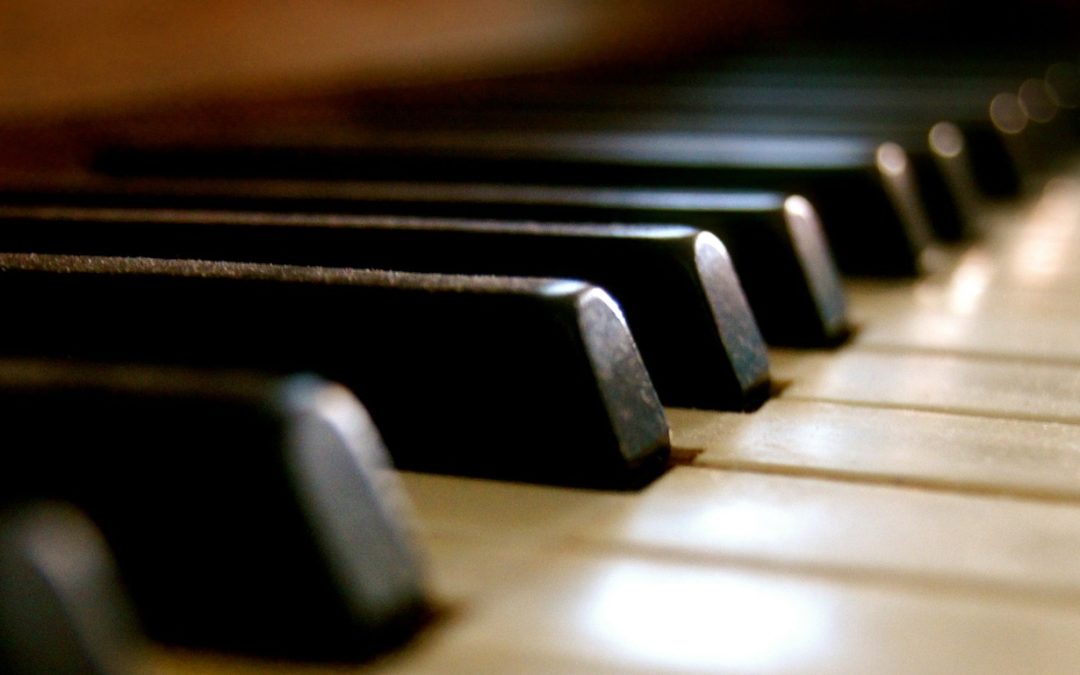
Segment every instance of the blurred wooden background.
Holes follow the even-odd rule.
[[[432,84],[454,87],[464,81],[614,64],[632,69],[698,53],[718,54],[742,48],[779,49],[788,41],[888,43],[915,52],[922,44],[967,46],[1038,45],[1077,45],[1080,11],[1073,0],[1032,0],[994,7],[973,0],[938,2],[931,0],[839,0],[825,4],[783,0],[327,0],[93,0],[9,0],[0,7],[0,169],[77,164],[96,133],[111,133],[154,118],[161,128],[246,124],[312,113],[324,116],[341,96],[353,106],[378,90]]]
[[[965,43],[982,37],[1036,41],[1076,37],[1080,15],[1074,0],[1028,0],[1011,4],[917,0],[843,0],[827,3],[804,3],[793,0],[453,0],[185,0],[9,0],[0,6],[0,121],[56,119],[76,113],[92,115],[185,101],[318,94],[352,88],[548,70],[619,60],[655,59],[674,52],[737,47],[764,39],[893,39],[914,45],[924,41]]]
[[[349,86],[424,81],[555,68],[636,53],[656,53],[693,46],[726,34],[732,39],[774,22],[771,0],[758,0],[754,3],[634,0],[283,0],[277,3],[248,0],[32,0],[2,3],[0,23],[0,118],[56,117],[78,112],[107,112],[155,102],[181,101],[192,97],[229,98],[329,91]]]

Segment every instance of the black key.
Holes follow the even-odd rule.
[[[1032,174],[1037,172],[1042,161],[1030,142],[1032,123],[1025,112],[1018,96],[1012,92],[1002,92],[992,99],[989,106],[990,117],[997,133],[1002,139],[1010,155],[1015,158],[1015,162],[1020,169],[1022,181],[1026,186],[1031,186]]]
[[[1012,197],[1020,192],[1026,140],[1000,133],[988,116],[989,101],[997,94],[1015,89],[1024,76],[963,77],[954,72],[931,77],[924,74],[901,76],[894,74],[855,75],[834,64],[820,72],[774,66],[759,74],[721,69],[685,82],[590,81],[518,82],[470,91],[443,91],[437,106],[430,100],[365,100],[355,113],[361,128],[376,129],[378,134],[404,126],[422,131],[443,128],[502,128],[517,132],[532,127],[572,130],[630,130],[743,133],[771,133],[757,118],[781,122],[771,130],[789,135],[868,135],[879,142],[897,141],[916,156],[926,152],[925,133],[934,124],[947,120],[960,130],[971,159],[972,176],[988,197]],[[920,137],[915,146],[905,142],[909,129]]]
[[[1080,137],[1080,68],[1076,63],[1058,62],[1047,68],[1044,79],[1052,99],[1057,106],[1066,123],[1066,127],[1071,131],[1073,137]]]
[[[231,366],[281,372],[313,371],[351,387],[366,404],[400,468],[603,487],[634,487],[654,478],[665,466],[669,449],[667,422],[632,338],[614,302],[602,289],[577,281],[461,277],[303,267],[141,259],[0,254],[0,287],[11,295],[0,353],[202,366]]]
[[[366,655],[409,634],[425,611],[420,571],[398,511],[403,496],[395,484],[378,434],[360,404],[343,388],[312,377],[274,378],[230,372],[211,374],[121,366],[95,367],[69,363],[1,362],[0,399],[8,448],[0,462],[0,492],[4,500],[59,499],[76,503],[101,527],[150,636],[183,645],[312,658],[348,658]]]
[[[912,163],[912,170],[934,234],[945,241],[958,241],[977,235],[975,210],[982,193],[973,173],[972,160],[964,130],[955,124],[942,122],[935,125],[850,116],[814,116],[784,115],[756,112],[742,114],[587,112],[572,114],[526,110],[495,112],[464,110],[456,118],[443,110],[423,110],[367,122],[367,126],[382,125],[369,136],[379,144],[398,139],[414,144],[428,142],[437,147],[440,140],[457,135],[513,138],[572,132],[692,134],[704,139],[711,135],[750,135],[779,141],[794,137],[832,142],[838,139],[850,139],[865,143],[897,142],[904,149]],[[342,128],[313,128],[309,125],[303,129],[277,130],[276,134],[294,143],[324,137],[341,137]],[[933,140],[931,128],[948,128],[949,137],[947,146]],[[499,177],[502,182],[525,179],[511,172]]]
[[[691,228],[674,226],[632,227],[511,224],[480,222],[152,211],[127,211],[0,208],[0,250],[214,259],[446,273],[544,276],[585,279],[610,291],[622,307],[662,401],[667,405],[745,410],[764,399],[769,385],[765,348],[726,252],[714,236]],[[770,323],[814,342],[837,339],[844,328],[844,299],[808,204],[807,209],[762,209],[762,222],[732,229],[748,231],[732,247],[758,248],[745,251],[740,268],[768,267],[743,280],[749,292],[756,291]],[[767,219],[780,210],[783,214],[774,225]],[[806,275],[810,278],[815,295],[807,290]]]
[[[1037,161],[1032,169],[1045,173],[1049,170],[1060,170],[1063,164],[1074,158],[1074,153],[1077,147],[1077,135],[1071,127],[1067,118],[1068,111],[1055,99],[1053,90],[1046,80],[1039,78],[1029,78],[1020,85],[1017,91],[1017,100],[1027,119],[1027,137],[1028,144]]]
[[[917,53],[912,50],[910,42],[880,43],[876,41],[860,44],[839,45],[834,42],[820,41],[816,44],[804,44],[779,51],[760,49],[731,57],[724,55],[716,62],[696,60],[689,68],[661,70],[662,80],[706,84],[729,73],[736,73],[750,81],[791,81],[793,77],[823,84],[846,85],[887,81],[914,86],[938,83],[955,89],[994,88],[1007,81],[1017,81],[1045,64],[1046,54],[1057,52],[1058,46],[1043,53],[1034,53],[1028,44],[1017,50],[992,37],[980,46],[968,45],[958,50],[954,41],[948,40]]]
[[[10,509],[0,515],[0,672],[10,675],[127,675],[143,671],[144,645],[134,615],[120,584],[110,552],[94,526],[73,508],[58,504],[34,504]],[[7,446],[5,454],[40,451],[35,446]]]
[[[448,140],[436,147],[427,138],[413,146],[385,147],[336,143],[322,146],[257,145],[215,148],[181,147],[117,149],[101,158],[100,166],[126,175],[209,176],[225,178],[285,178],[330,180],[475,182],[764,189],[805,194],[818,209],[839,267],[848,274],[911,275],[920,272],[920,255],[929,241],[929,228],[908,157],[900,146],[842,139],[634,134],[527,136],[517,139],[501,137],[489,142],[484,136]],[[483,215],[465,204],[484,201],[483,191],[427,186],[415,189],[405,205],[391,188],[355,184],[351,190],[351,202],[368,201],[365,210],[378,209],[413,215]]]
[[[846,75],[836,72],[819,76],[801,71],[755,75],[720,70],[691,81],[638,82],[606,79],[574,81],[511,81],[486,89],[465,90],[461,96],[444,103],[452,109],[457,105],[499,110],[517,108],[570,111],[595,110],[638,112],[717,112],[740,113],[760,111],[847,115],[858,113],[893,121],[916,120],[930,124],[944,115],[964,118],[984,115],[988,99],[997,93],[1014,88],[1024,78],[1008,77],[971,78],[953,76],[900,78],[888,75]]]
[[[599,111],[622,111],[630,115],[644,112],[741,114],[759,112],[799,112],[809,114],[848,116],[858,114],[893,121],[917,121],[929,125],[941,119],[940,115],[985,118],[986,103],[994,94],[1011,89],[1046,64],[1028,63],[1025,68],[1006,73],[959,73],[953,70],[932,74],[922,71],[904,74],[886,70],[856,72],[847,64],[830,64],[823,68],[788,64],[783,58],[754,73],[737,62],[723,62],[709,67],[706,71],[674,73],[667,69],[652,77],[638,69],[618,71],[583,71],[577,76],[523,77],[396,91],[354,98],[355,115],[365,120],[375,113],[384,119],[395,113],[440,107],[453,113],[468,109],[483,111],[558,111],[566,114]]]
[[[979,185],[976,175],[972,149],[961,128],[950,122],[939,122],[931,127],[926,136],[929,153],[910,153],[915,166],[915,175],[935,232],[941,240],[954,242],[975,238],[981,234],[978,215],[990,192]],[[935,172],[924,167],[929,160],[936,168]],[[1018,191],[1019,179],[1017,175],[1016,182]]]
[[[1060,121],[1059,126],[1064,129],[1073,141],[1071,148],[1074,150],[1080,135],[1080,69],[1074,63],[1060,62],[1052,65],[1047,69],[1043,80],[1056,107]]]
[[[1044,79],[1054,101],[1060,109],[1064,111],[1067,116],[1073,116],[1080,107],[1080,70],[1073,64],[1066,62],[1058,62],[1048,67]]]
[[[1024,129],[1011,131],[1000,126],[992,117],[991,102],[996,95],[1014,89],[1020,83],[1009,78],[993,78],[972,83],[964,78],[947,77],[930,81],[919,77],[905,84],[886,77],[859,86],[843,82],[830,85],[816,85],[812,82],[782,85],[755,85],[709,90],[714,97],[713,104],[733,116],[757,112],[839,120],[856,128],[861,124],[918,125],[924,129],[941,122],[949,122],[960,134],[967,151],[972,178],[985,196],[997,198],[1018,196],[1030,173],[1040,165],[1032,155],[1034,140]],[[902,142],[902,136],[888,139]]]

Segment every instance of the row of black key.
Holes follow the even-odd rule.
[[[420,146],[393,147],[384,141],[354,145],[257,146],[210,149],[131,149],[112,153],[106,166],[117,173],[126,168],[142,175],[200,175],[207,166],[217,178],[321,179],[325,184],[305,186],[305,192],[326,198],[341,193],[347,203],[333,208],[374,213],[493,218],[521,218],[524,211],[534,220],[568,216],[558,197],[549,198],[542,192],[522,195],[504,183],[639,187],[644,186],[705,190],[719,186],[803,194],[818,208],[839,266],[848,274],[913,275],[920,271],[919,255],[929,242],[929,226],[906,155],[899,146],[848,139],[709,137],[647,134],[560,136],[541,134],[534,138],[519,134],[508,137],[471,136],[462,143],[429,135]]]

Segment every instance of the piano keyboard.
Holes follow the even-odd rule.
[[[183,428],[167,445],[179,469],[161,472],[160,512],[169,518],[205,472],[239,484],[247,476],[222,439],[257,436],[273,489],[204,493],[236,522],[273,512],[283,520],[253,518],[254,549],[237,546],[203,509],[215,545],[253,571],[196,569],[193,595],[164,592],[151,571],[129,590],[152,639],[144,640],[115,581],[108,545],[128,586],[141,538],[124,539],[125,515],[77,484],[47,487],[47,462],[14,460],[3,502],[61,498],[85,509],[106,537],[70,508],[36,504],[0,514],[0,571],[36,585],[0,584],[0,665],[35,673],[37,655],[74,649],[92,672],[190,675],[220,673],[1074,672],[1080,652],[1080,312],[1073,299],[1080,287],[1080,166],[1039,160],[1073,133],[1065,107],[1053,129],[1026,82],[1011,100],[1028,132],[981,120],[964,94],[952,111],[966,168],[946,146],[920,150],[872,131],[876,109],[863,118],[853,158],[831,151],[790,159],[783,150],[834,134],[751,130],[763,138],[731,153],[646,148],[593,139],[598,161],[575,142],[525,157],[451,145],[441,163],[381,166],[345,144],[298,170],[285,155],[188,155],[171,167],[169,149],[111,150],[75,181],[6,180],[0,188],[0,284],[50,304],[12,300],[4,356],[117,363],[132,355],[153,365],[68,368],[52,362],[0,362],[0,398],[45,385],[44,404],[19,422],[14,436],[25,441],[82,396],[102,407],[83,442],[136,453],[155,428]],[[709,171],[771,204],[761,222],[783,232],[785,195],[799,188],[821,204],[822,228],[805,200],[803,228],[738,248],[736,231],[718,206]],[[695,254],[649,251],[646,264],[690,273],[664,280],[663,292],[722,308],[718,316],[673,310],[636,285],[627,260],[653,239],[687,243]],[[381,440],[345,390],[314,380],[298,409],[281,402],[295,370],[311,370],[351,385],[381,427],[415,517],[403,515],[393,478],[380,473]],[[186,420],[151,405],[128,435],[109,439],[104,421],[123,413],[136,384],[164,397],[214,391]],[[736,392],[706,400],[683,362],[664,362],[678,338],[696,331]],[[685,121],[717,104],[707,96],[675,100],[673,117],[655,114],[657,92],[616,86],[589,100],[629,101],[642,126]],[[801,341],[767,329],[769,376],[763,375],[762,338],[752,321],[785,300],[832,327]],[[368,309],[372,333],[360,336],[275,326],[271,306],[316,324],[343,301]],[[960,224],[935,233],[962,243],[932,243],[931,220],[916,196],[926,174],[941,179]],[[731,269],[769,267],[785,257],[796,290],[733,292]],[[1010,191],[990,158],[1018,168],[1028,195],[1008,203],[972,205],[974,192]],[[305,224],[312,240],[244,252],[244,237]],[[91,326],[94,312],[114,320],[81,342],[51,337],[70,315]],[[395,262],[437,236],[460,264]],[[827,235],[845,271],[877,276],[845,279],[850,322],[819,237]],[[531,120],[593,113],[592,104],[564,100],[550,110],[532,100]],[[209,587],[257,597],[263,609],[216,608]],[[894,102],[929,132],[938,112],[901,94]],[[426,607],[415,585],[423,578],[398,525],[411,528],[426,571]],[[2,614],[35,602],[47,634]],[[364,263],[335,251],[364,238],[381,252]],[[170,369],[209,364],[270,372],[226,376]],[[513,237],[551,248],[561,264],[538,263]],[[678,166],[679,194],[642,183]],[[709,234],[703,263],[700,236],[686,224],[732,238],[731,259]],[[183,309],[175,336],[153,297]],[[582,276],[586,281],[508,280],[490,275]],[[171,553],[181,562],[205,543],[194,534]],[[191,178],[206,161],[226,175],[222,183]],[[526,120],[487,102],[492,125]],[[78,451],[80,424],[50,441]],[[72,551],[66,567],[50,556],[52,535]],[[393,246],[377,240],[403,228],[420,238]],[[613,227],[639,208],[649,228]],[[535,212],[590,224],[537,225]],[[91,468],[116,480],[122,456]],[[116,641],[135,663],[105,657]],[[260,342],[261,335],[285,336],[289,350]],[[440,348],[427,351],[418,334],[440,336]],[[199,317],[229,330],[207,337]],[[167,602],[190,612],[169,624]],[[663,438],[659,402],[670,426],[670,449]],[[717,98],[732,83],[705,81]],[[743,91],[739,115],[756,116]],[[590,447],[566,440],[576,427]],[[839,77],[845,89],[876,88]],[[172,254],[152,250],[171,236]],[[388,266],[403,272],[345,270]],[[142,315],[120,314],[144,302]]]
[[[772,352],[773,376],[787,385],[781,394],[752,415],[668,409],[679,466],[637,495],[593,494],[407,474],[438,583],[454,608],[445,625],[407,652],[374,667],[374,672],[1072,672],[1078,659],[1080,498],[1080,373],[1071,341],[1053,338],[1073,334],[1075,279],[1069,264],[1080,232],[1080,183],[1062,178],[1025,213],[1011,214],[985,243],[967,249],[952,265],[924,281],[852,284],[853,310],[862,328],[851,343],[834,352]],[[1048,248],[1060,254],[1061,266],[1049,269],[1045,258],[1019,252]]]

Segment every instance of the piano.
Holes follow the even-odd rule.
[[[755,31],[791,38],[803,20],[825,32],[828,22],[775,2],[786,14],[745,16],[740,32],[693,2],[664,31],[723,36],[739,46],[652,68],[633,56],[516,75],[472,73],[473,80],[384,86],[362,92],[207,103],[181,109],[109,109],[148,92],[89,86],[85,92],[26,87],[4,130],[11,143],[0,182],[0,282],[13,294],[0,378],[13,448],[33,447],[45,460],[4,465],[32,484],[48,484],[49,461],[74,462],[62,448],[159,444],[172,470],[197,485],[201,460],[229,484],[208,483],[205,509],[195,510],[185,540],[129,535],[94,518],[143,523],[131,514],[48,505],[0,513],[0,571],[0,630],[32,643],[51,618],[53,595],[25,610],[24,558],[60,588],[61,624],[91,655],[131,649],[130,661],[103,659],[71,672],[222,673],[954,673],[1075,672],[1080,654],[1080,308],[1080,189],[1075,36],[1054,20],[1076,11],[1049,1],[996,22],[950,6],[914,50],[911,30],[933,15],[886,2],[873,13],[842,5],[840,36],[862,28],[875,38],[798,47],[757,39]],[[768,339],[769,384],[752,383],[717,402],[675,405],[681,382],[657,379],[658,400],[634,379],[638,422],[662,406],[670,436],[644,422],[633,428],[645,462],[636,464],[623,435],[614,441],[556,404],[546,413],[553,429],[572,418],[596,446],[614,443],[626,452],[575,474],[578,447],[538,428],[489,388],[514,386],[491,375],[484,408],[469,410],[448,385],[431,396],[467,419],[435,416],[436,405],[402,386],[394,399],[338,363],[349,345],[303,329],[249,323],[273,303],[339,331],[346,321],[302,308],[330,302],[294,289],[313,279],[299,253],[334,248],[314,240],[250,258],[210,232],[256,224],[262,233],[340,218],[343,227],[431,232],[483,219],[478,237],[512,234],[491,221],[548,220],[576,208],[591,225],[560,225],[562,256],[595,275],[585,240],[629,218],[625,199],[610,217],[611,193],[696,198],[683,224],[639,216],[667,238],[713,227],[699,206],[710,189],[685,178],[653,185],[612,165],[568,152],[585,138],[601,156],[620,141],[681,134],[704,144],[754,136],[750,168],[722,153],[699,161],[773,175],[784,163],[760,158],[799,139],[871,146],[876,176],[940,170],[963,228],[933,232],[937,211],[894,217],[914,266],[845,269],[846,329],[810,345]],[[499,354],[521,379],[558,368],[538,355],[577,342],[545,341],[547,316],[519,298],[536,290],[430,281],[428,272],[461,274],[433,263],[397,262],[400,277],[344,270],[319,258],[323,282],[361,298],[384,323],[394,323],[394,304],[362,298],[390,294],[411,311],[426,312],[426,293],[455,291],[457,305],[401,324],[448,336],[430,366],[499,351],[484,317],[506,312],[522,330],[505,329],[544,367],[516,369],[522,354]],[[369,596],[362,650],[347,650],[317,564],[296,552],[325,546],[361,569],[380,550],[400,598],[426,597],[424,608]],[[247,595],[281,611],[264,617],[214,606],[215,594],[193,585],[186,624],[162,623],[142,607],[146,578],[201,559],[190,550],[210,546],[243,563],[251,583],[201,570],[224,598]],[[174,338],[129,316],[71,343],[17,324],[24,316],[52,329],[66,324],[18,297],[20,288],[72,313],[93,305],[101,288],[135,306],[165,297],[185,313]],[[958,153],[932,146],[937,121],[952,123],[973,167],[987,166],[973,144],[987,137],[1020,179],[1007,197],[947,161]],[[651,307],[614,263],[604,285],[624,307],[631,334],[707,330]],[[275,332],[332,356],[317,374],[352,386],[370,419],[345,389],[316,378],[293,380],[285,349],[259,351],[257,334]],[[240,544],[214,525],[213,505],[234,513],[246,496],[282,520],[259,522]],[[321,442],[313,417],[341,430],[367,456],[359,483],[344,485],[349,453]],[[834,222],[859,195],[824,191],[795,209],[802,217]],[[738,380],[761,336],[741,325],[722,337]],[[554,460],[483,468],[439,460],[457,453],[493,461],[547,445]],[[301,174],[236,148],[315,152]],[[166,473],[149,470],[158,499],[146,510],[173,519],[168,500],[185,498]],[[342,148],[380,153],[361,175],[335,172],[330,161]],[[384,517],[389,526],[358,549],[325,541],[325,532],[353,533]],[[249,475],[272,477],[298,471],[283,512],[279,493],[246,485]],[[818,182],[742,182],[734,168],[729,189],[760,196]],[[858,182],[903,212],[905,182]],[[665,367],[643,340],[640,354],[592,369]],[[229,444],[272,436],[265,451],[231,463]],[[964,22],[1007,44],[941,39]],[[654,169],[689,161],[647,150],[626,153]],[[743,254],[730,245],[735,265],[777,266],[775,254]],[[121,493],[115,465],[77,465]],[[600,295],[564,286],[537,291],[586,304]],[[245,339],[200,340],[199,317]],[[388,391],[408,360],[388,356],[387,375],[371,365]],[[220,85],[236,74],[195,64],[192,73]],[[1,663],[46,673],[45,653]],[[778,91],[807,97],[789,104],[746,101]],[[124,560],[137,553],[158,566],[134,577]],[[478,256],[467,263],[476,274],[512,274]],[[394,340],[420,350],[403,328],[375,346],[391,353]],[[480,183],[485,197],[429,198]],[[375,419],[391,457],[408,469],[387,474]],[[2,479],[5,505],[24,492],[18,480]],[[68,118],[72,110],[103,105],[110,114]],[[537,263],[526,276],[574,276]],[[575,412],[598,403],[571,387]],[[222,636],[246,621],[233,648],[220,648]],[[760,309],[751,293],[729,316]],[[619,231],[628,252],[643,230]],[[128,365],[110,344],[140,351]],[[110,548],[120,563],[121,585],[111,578]],[[462,398],[482,397],[482,386],[460,386]],[[200,446],[199,428],[226,432]],[[64,655],[66,632],[45,645]],[[97,228],[81,240],[67,222]],[[384,634],[382,612],[403,617]],[[446,365],[443,382],[469,376]],[[831,268],[802,283],[829,283]],[[501,242],[500,254],[530,258]],[[894,93],[888,106],[868,90]],[[225,416],[205,401],[228,401]]]

